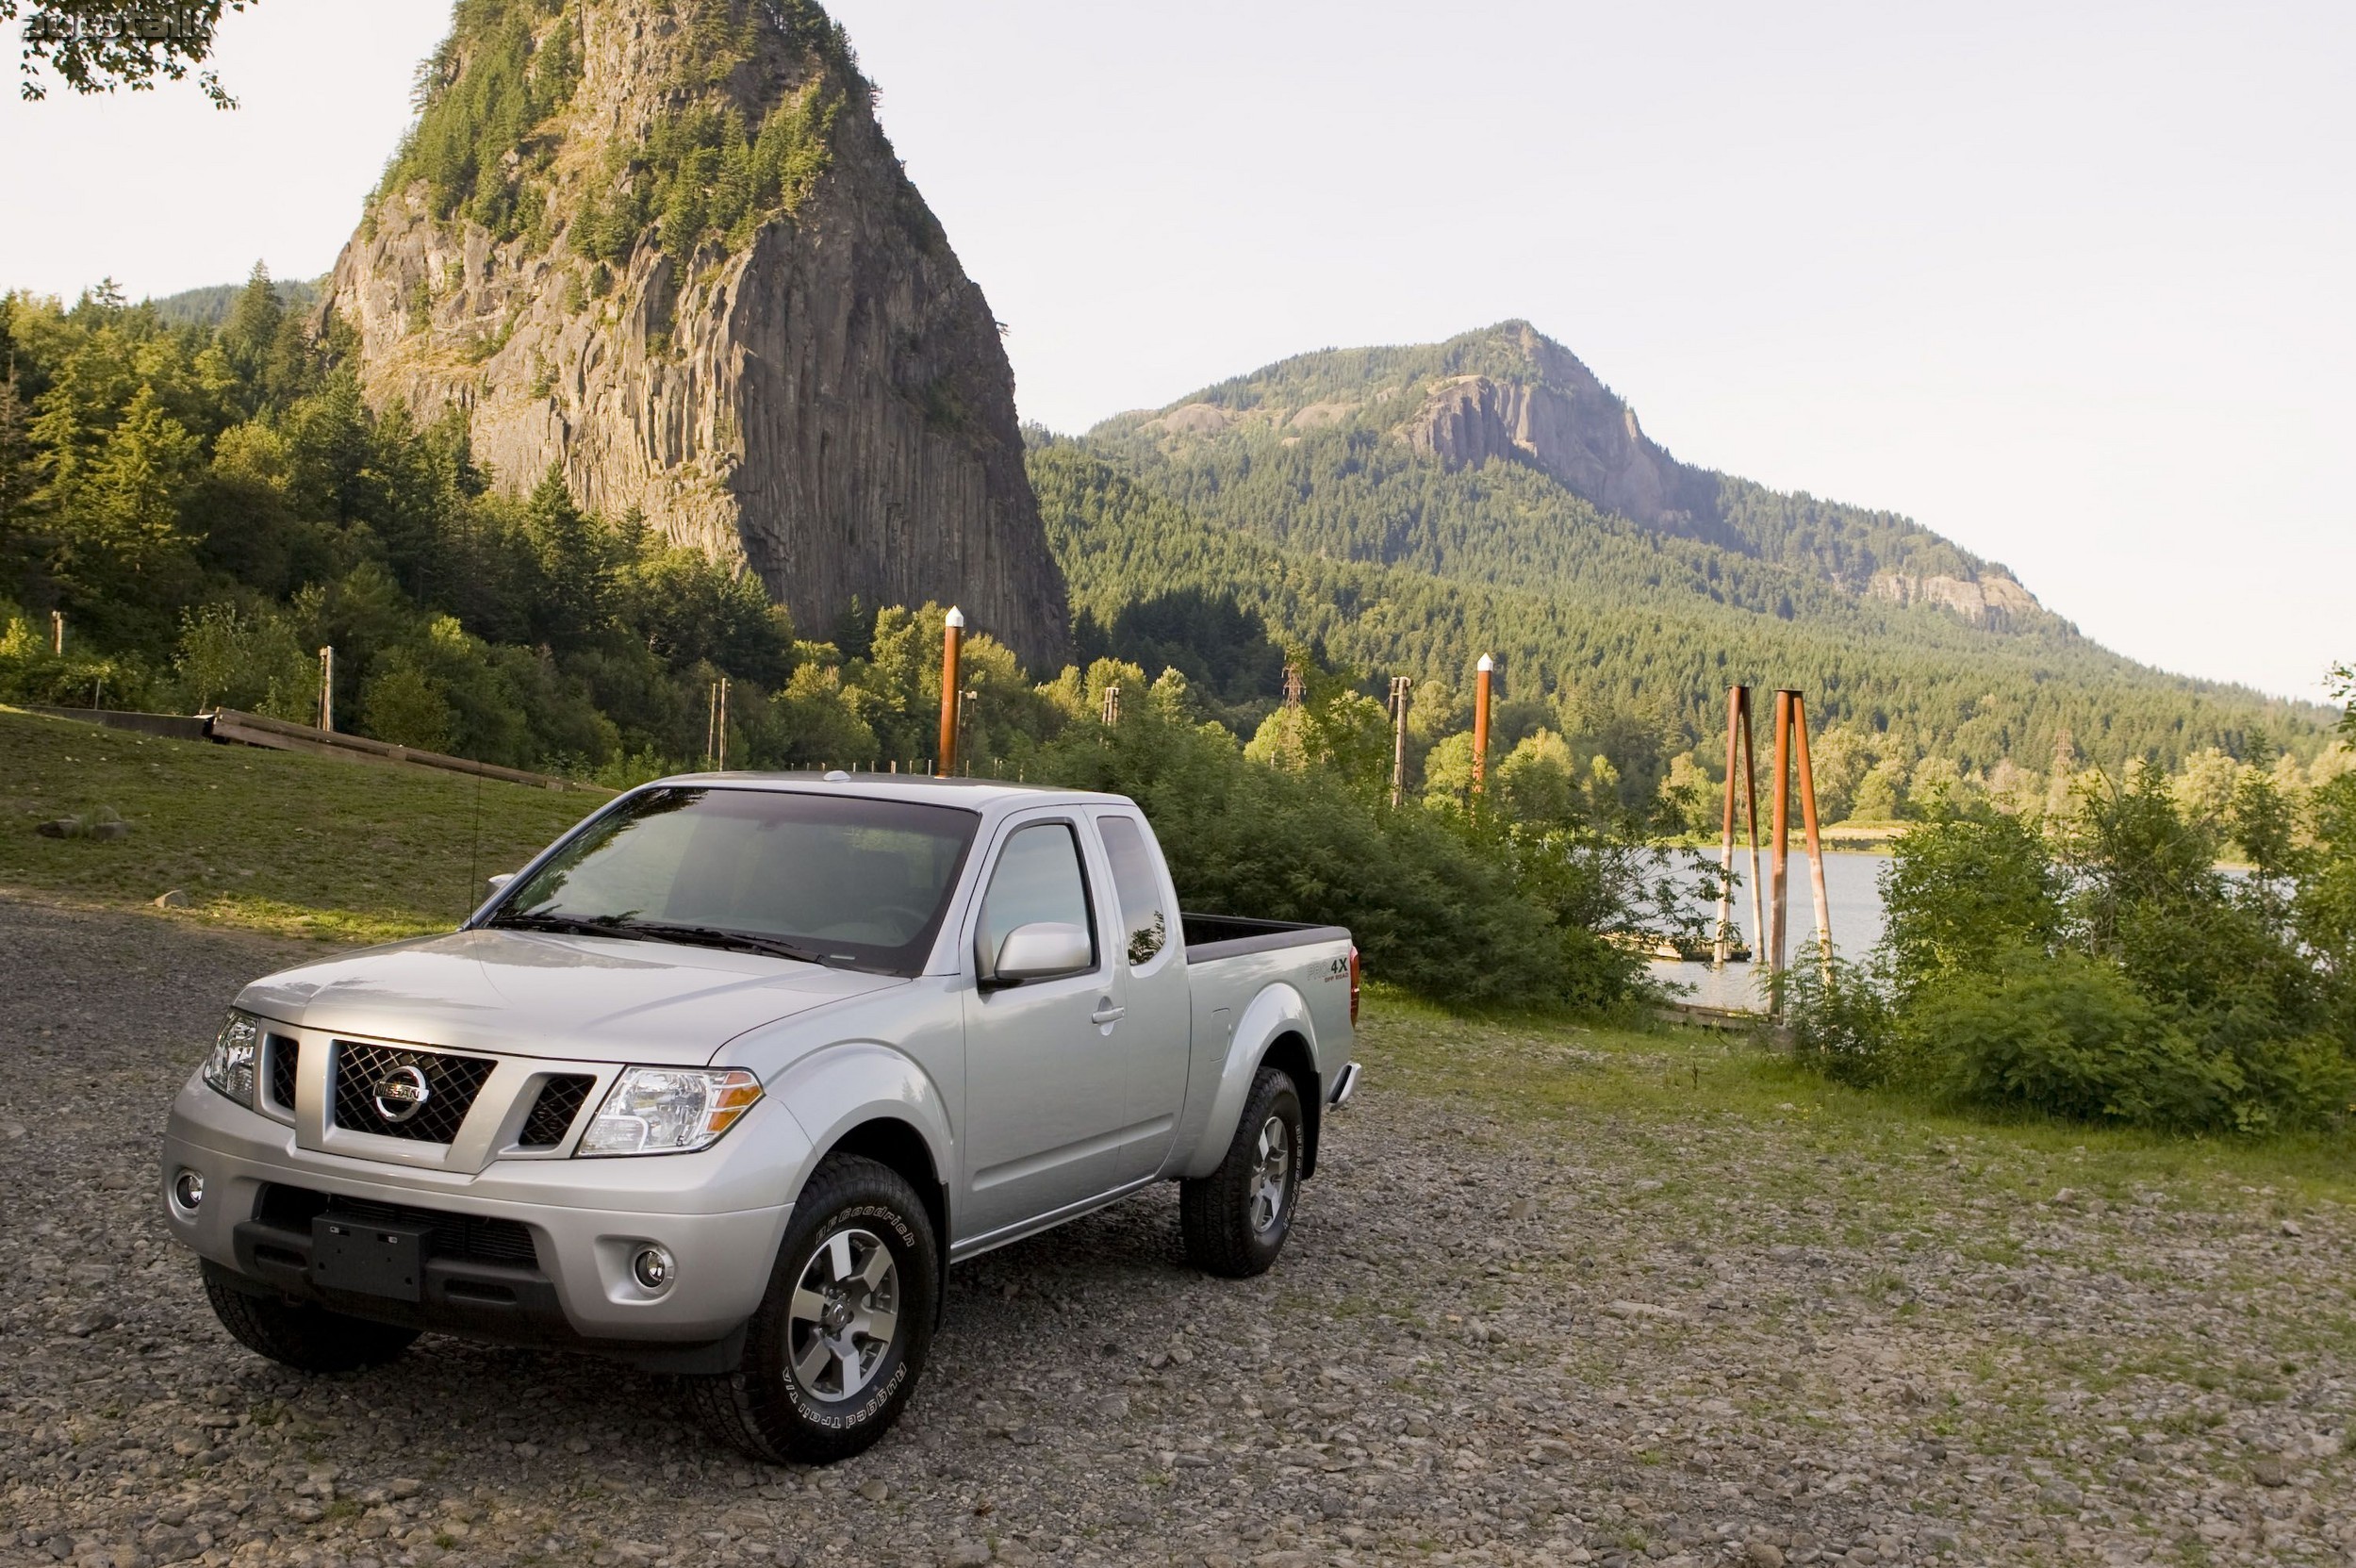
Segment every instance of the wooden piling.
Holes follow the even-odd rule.
[[[1755,745],[1754,737],[1751,689],[1746,685],[1738,688],[1740,694],[1743,764],[1753,916],[1753,964],[1761,962],[1766,951],[1765,884],[1760,856],[1761,839],[1755,774]]]
[[[1731,882],[1736,841],[1737,794],[1739,765],[1738,747],[1743,687],[1737,685],[1729,687],[1721,855],[1722,874],[1712,966],[1722,968],[1730,957],[1733,912]]]
[[[1794,690],[1780,687],[1775,693],[1773,770],[1771,784],[1771,834],[1770,881],[1770,975],[1780,978],[1787,966],[1788,949],[1789,767]]]
[[[1829,921],[1829,907],[1808,742],[1808,733],[1804,698],[1796,691],[1792,697],[1794,742],[1806,851],[1810,866],[1819,960],[1828,982],[1833,951]]]
[[[966,624],[961,609],[952,605],[945,619],[936,776],[947,778],[953,775],[958,743],[958,709],[963,630]]]
[[[1390,803],[1395,810],[1403,803],[1406,766],[1408,723],[1412,678],[1406,675],[1393,675],[1390,687],[1394,733],[1394,752]]]
[[[1494,660],[1491,654],[1483,653],[1477,660],[1475,718],[1472,793],[1476,800],[1484,794],[1489,746]]]

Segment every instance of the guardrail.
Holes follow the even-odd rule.
[[[212,740],[341,757],[350,760],[371,760],[420,766],[556,791],[577,791],[609,795],[616,791],[585,783],[311,727],[223,707],[204,716],[206,735]],[[82,717],[80,713],[69,711],[67,717]]]

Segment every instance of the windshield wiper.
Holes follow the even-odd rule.
[[[829,967],[847,959],[848,955],[830,955],[778,938],[711,926],[624,919],[615,928],[619,933],[775,956]]]
[[[605,935],[634,939],[647,939],[632,929],[632,923],[620,916],[585,917],[523,912],[511,914],[503,912],[486,923],[491,927],[546,932],[558,933]]]

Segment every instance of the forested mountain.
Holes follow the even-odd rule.
[[[1438,691],[1425,701],[1460,705],[1479,652],[1496,653],[1508,694],[1646,712],[1696,737],[1721,724],[1727,684],[1802,686],[1821,722],[1862,725],[1910,754],[1947,756],[1968,770],[1986,770],[2007,757],[2046,763],[2066,734],[2082,755],[2114,760],[2150,752],[2170,763],[2207,745],[2240,751],[2253,727],[2307,733],[2312,716],[2255,693],[2159,674],[2077,636],[1998,635],[1935,611],[1849,600],[1787,577],[1811,613],[1784,617],[1695,588],[1701,575],[1673,541],[1629,542],[1626,522],[1596,519],[1602,568],[1546,586],[1469,580],[1407,564],[1333,558],[1249,527],[1211,521],[1086,443],[1049,438],[1033,446],[1031,476],[1079,619],[1082,652],[1105,652],[1149,668],[1176,665],[1197,689],[1236,704],[1273,699],[1281,642],[1296,638],[1374,676],[1410,672]]]
[[[169,327],[216,328],[225,322],[246,290],[243,284],[227,283],[192,289],[148,301],[159,322]],[[323,277],[306,280],[274,279],[272,286],[281,305],[288,312],[303,314],[316,306],[327,279]]]
[[[1509,322],[1433,345],[1327,351],[1295,357],[1205,389],[1165,409],[1120,416],[1090,431],[1088,439],[1214,520],[1242,524],[1313,553],[1409,566],[1453,578],[1543,588],[1562,580],[1623,575],[1629,541],[1680,541],[1664,561],[1707,597],[1784,616],[1814,613],[1804,585],[1904,603],[1922,600],[1995,629],[2052,630],[2055,622],[2008,573],[1903,517],[1782,492],[1680,463],[1643,435],[1634,412],[1569,352],[1524,322]],[[1618,557],[1608,566],[1586,559],[1600,545]]]
[[[1969,775],[2006,762],[2045,768],[2058,751],[2108,763],[2149,753],[2170,765],[2212,746],[2239,754],[2257,731],[2312,755],[2329,714],[2242,688],[2170,676],[2108,652],[2045,609],[2006,572],[1904,517],[1786,493],[1678,463],[1642,435],[1633,413],[1561,346],[1516,321],[1430,346],[1321,351],[1205,389],[1162,409],[1117,416],[1073,441],[1034,432],[1031,471],[1081,625],[1081,642],[1148,666],[1162,656],[1231,702],[1267,699],[1270,639],[1305,638],[1372,674],[1409,673],[1460,692],[1479,652],[1495,652],[1516,695],[1637,708],[1692,740],[1713,731],[1729,682],[1804,687],[1821,724],[1846,723],[1906,764],[1936,755]]]

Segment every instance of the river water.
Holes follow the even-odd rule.
[[[1877,881],[1880,870],[1891,863],[1886,855],[1828,851],[1825,855],[1825,877],[1835,950],[1845,959],[1862,960],[1882,936],[1884,919]],[[1721,971],[1706,963],[1656,961],[1651,966],[1656,978],[1686,988],[1685,999],[1713,1006],[1753,1009],[1763,1005],[1764,965],[1729,964]],[[1810,950],[1815,921],[1808,865],[1804,854],[1795,850],[1788,861],[1788,953],[1795,963]],[[1765,950],[1754,933],[1747,849],[1737,850],[1734,922],[1763,958]],[[1761,854],[1762,886],[1767,869],[1767,855]],[[1700,863],[1715,867],[1715,852]],[[1705,909],[1705,916],[1714,919],[1714,909]]]

